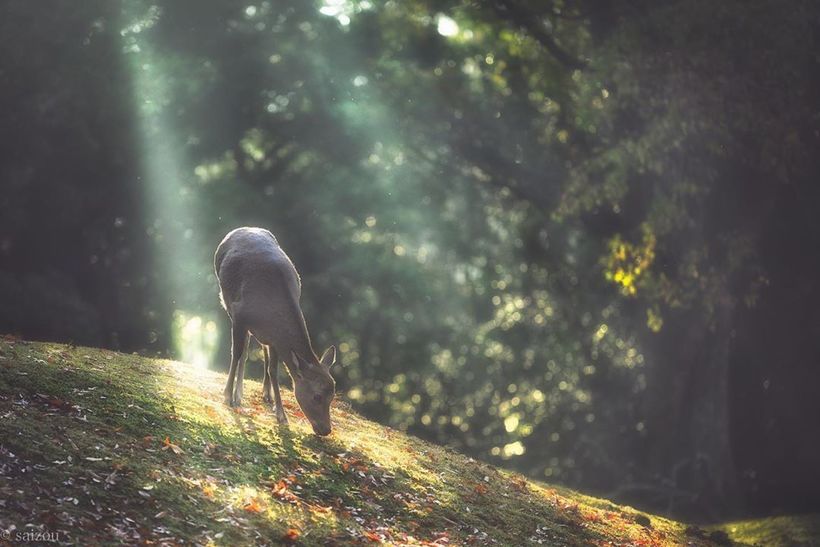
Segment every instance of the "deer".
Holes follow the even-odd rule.
[[[336,348],[332,345],[318,358],[313,349],[300,303],[301,291],[301,279],[294,265],[271,232],[262,228],[242,227],[229,232],[217,247],[214,258],[214,266],[220,290],[220,302],[231,320],[231,358],[224,398],[226,405],[237,408],[242,404],[244,371],[250,336],[254,337],[261,346],[264,360],[263,400],[269,405],[273,402],[278,423],[284,427],[289,423],[282,404],[278,380],[279,361],[283,361],[291,378],[295,397],[299,406],[317,435],[324,436],[331,434],[330,406],[335,394],[335,382],[330,371],[336,360]]]

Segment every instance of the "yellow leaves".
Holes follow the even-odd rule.
[[[640,268],[635,268],[634,273],[625,272],[623,268],[618,268],[612,278],[615,282],[619,284],[624,288],[628,289],[629,294],[634,294],[634,283],[637,275],[639,274]]]
[[[202,487],[202,491],[205,496],[209,498],[213,498],[215,494],[215,488],[212,484],[208,483],[207,483]]]
[[[619,234],[609,241],[610,254],[604,259],[605,273],[606,279],[611,281],[618,285],[622,294],[626,296],[636,296],[638,283],[645,278],[647,271],[653,263],[655,258],[655,250],[657,242],[656,236],[648,224],[643,224],[641,227],[643,234],[641,243],[636,244],[626,241]]]

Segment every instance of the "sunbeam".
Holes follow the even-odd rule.
[[[162,14],[157,6],[144,7],[140,2],[131,2],[125,11],[126,25],[120,32],[123,54],[127,55],[141,156],[141,182],[145,203],[147,236],[152,240],[155,268],[154,277],[160,281],[156,287],[161,299],[172,311],[171,340],[176,357],[203,367],[211,364],[218,342],[218,330],[212,318],[200,316],[199,293],[207,275],[200,252],[195,196],[191,189],[191,180],[195,175],[185,155],[185,144],[173,125],[173,93],[162,57],[145,32],[157,24]]]

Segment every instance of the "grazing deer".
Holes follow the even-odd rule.
[[[300,305],[301,284],[298,272],[271,232],[260,228],[242,227],[229,232],[219,245],[215,254],[215,269],[220,287],[220,299],[232,322],[231,362],[224,394],[226,405],[237,407],[241,405],[245,362],[250,333],[262,345],[265,363],[263,393],[264,400],[269,404],[274,400],[277,420],[281,424],[287,424],[287,418],[283,409],[277,376],[279,360],[283,360],[292,379],[295,396],[300,407],[317,435],[327,435],[331,432],[330,405],[335,393],[335,383],[329,371],[337,358],[334,345],[327,349],[319,360],[314,352]]]

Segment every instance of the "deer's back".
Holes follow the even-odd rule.
[[[215,268],[220,286],[220,297],[225,308],[234,323],[239,323],[253,334],[261,343],[274,346],[281,355],[287,355],[292,350],[303,356],[314,355],[299,302],[301,287],[299,276],[292,262],[269,231],[258,228],[239,228],[229,233],[218,246],[215,256]]]
[[[229,233],[218,246],[215,256],[215,269],[219,281],[223,303],[227,311],[231,314],[233,305],[250,299],[269,308],[282,304],[290,305],[294,299],[298,302],[300,291],[300,281],[296,269],[271,232],[258,228],[239,228]]]

